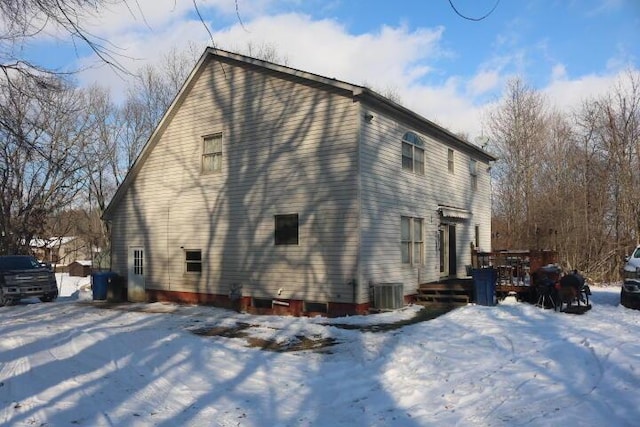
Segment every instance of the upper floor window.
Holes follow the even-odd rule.
[[[454,173],[454,153],[453,149],[448,149],[448,170],[450,173]]]
[[[218,172],[221,170],[222,156],[222,133],[217,133],[203,137],[202,166],[202,173],[207,173]]]
[[[469,167],[471,182],[471,186],[472,190],[477,190],[478,185],[477,166],[477,161],[473,159],[471,159],[469,163]]]
[[[424,176],[424,143],[419,136],[412,132],[406,132],[402,139],[402,168]]]

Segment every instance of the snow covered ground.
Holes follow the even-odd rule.
[[[567,315],[510,300],[496,307],[466,306],[432,320],[382,332],[347,329],[342,325],[387,323],[412,317],[418,308],[412,307],[393,313],[337,319],[251,316],[214,308],[155,304],[130,304],[126,308],[104,308],[103,304],[91,301],[90,291],[82,291],[87,279],[78,279],[60,275],[61,297],[54,304],[28,300],[18,305],[0,308],[0,425],[17,426],[520,426],[635,426],[640,420],[640,312],[619,306],[619,286],[593,289],[594,308],[585,315]],[[248,342],[295,342],[299,337],[336,339],[336,344],[317,351],[275,352],[249,346]],[[192,333],[196,330],[220,331],[241,325],[245,337],[202,336]]]

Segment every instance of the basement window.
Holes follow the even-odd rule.
[[[328,305],[327,303],[315,302],[307,302],[306,300],[304,304],[305,308],[305,312],[310,313],[324,313],[324,314],[328,313]]]
[[[269,309],[273,308],[273,301],[272,299],[260,298],[253,298],[253,307],[259,309]]]
[[[189,250],[185,250],[185,271],[188,273],[198,273],[202,272],[202,253],[200,249],[195,250],[191,249]]]

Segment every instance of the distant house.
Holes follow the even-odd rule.
[[[371,288],[389,283],[406,298],[416,293],[417,284],[466,275],[465,265],[471,264],[470,245],[490,250],[490,164],[495,157],[419,115],[366,88],[241,55],[210,48],[203,54],[103,215],[111,226],[112,270],[126,277],[130,301],[168,300],[226,305],[239,304],[242,309],[265,312],[301,314],[319,312],[335,315],[366,312],[373,303]]]
[[[61,265],[66,266],[74,261],[79,260],[91,259],[95,249],[87,242],[83,238],[74,236],[61,236],[42,239],[33,239],[30,244],[30,248],[34,255],[41,261],[55,265]]]
[[[81,277],[86,277],[91,274],[92,264],[91,260],[79,260],[73,262],[68,265],[67,269],[70,276]]]

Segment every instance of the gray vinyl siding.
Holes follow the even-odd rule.
[[[281,78],[265,72],[250,71],[239,66],[209,62],[177,109],[113,214],[112,264],[115,271],[126,275],[128,246],[140,245],[145,248],[146,262],[145,277],[147,289],[227,294],[232,284],[242,284],[244,296],[273,297],[282,289],[278,297],[314,301],[353,302],[353,280],[357,278],[358,248],[357,153],[358,107],[349,96]],[[299,214],[299,246],[274,246],[274,215],[290,213]],[[222,169],[219,173],[201,174],[202,137],[222,131]],[[201,249],[203,257],[203,274],[184,273],[184,249]]]
[[[360,165],[361,169],[361,280],[370,285],[378,283],[404,283],[404,294],[414,294],[418,284],[439,280],[438,228],[442,220],[437,211],[439,205],[451,206],[471,211],[471,219],[456,221],[457,270],[455,276],[465,277],[465,265],[470,263],[470,244],[475,238],[475,225],[480,224],[481,246],[490,249],[490,184],[487,163],[478,159],[478,190],[472,190],[469,170],[470,150],[438,141],[408,125],[364,106],[365,110],[373,113],[374,119],[369,123],[363,121],[361,131]],[[424,265],[401,264],[400,216],[423,218]],[[421,137],[425,144],[425,175],[420,175],[402,169],[401,140],[406,131],[413,131]],[[454,174],[448,172],[448,148],[454,148]]]

